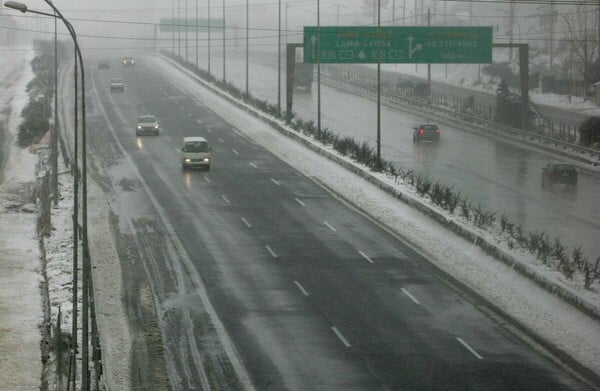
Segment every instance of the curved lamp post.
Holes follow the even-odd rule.
[[[83,293],[82,304],[82,390],[89,390],[88,361],[88,318],[87,314],[88,296],[88,270],[89,252],[87,237],[87,165],[86,152],[85,87],[84,66],[81,52],[73,26],[52,3],[50,0],[43,0],[53,9],[54,13],[49,13],[28,9],[26,4],[14,1],[8,1],[3,4],[7,7],[17,10],[23,13],[27,12],[61,19],[72,37],[76,52],[75,70],[74,74],[75,80],[74,145],[75,158],[74,163],[74,207],[73,218],[74,240],[73,265],[73,329],[74,351],[76,351],[77,329],[77,267],[78,219],[78,186],[79,174],[77,164],[77,151],[78,147],[77,132],[78,115],[77,104],[77,58],[81,69],[82,128],[82,149],[81,153],[82,165],[82,233],[81,237],[83,246],[82,289]],[[76,360],[73,356],[73,389],[75,389],[76,377]]]

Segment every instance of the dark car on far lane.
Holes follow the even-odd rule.
[[[418,143],[424,141],[432,142],[436,143],[440,141],[440,130],[438,126],[434,124],[420,124],[414,127],[413,126],[414,131],[413,136],[413,142]]]
[[[543,168],[542,177],[542,188],[547,188],[554,185],[564,185],[570,188],[575,188],[577,185],[578,174],[574,165],[566,163],[550,163],[545,167]]]

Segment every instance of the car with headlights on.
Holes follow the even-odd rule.
[[[196,167],[210,169],[211,163],[212,162],[211,149],[207,140],[203,137],[184,137],[180,151],[180,157],[182,168],[185,169]]]
[[[137,119],[136,132],[136,136],[147,135],[153,135],[158,136],[160,131],[160,127],[155,115],[145,114],[143,115],[139,115]]]
[[[135,62],[134,58],[130,56],[127,56],[123,58],[123,66],[135,66]]]
[[[124,82],[122,78],[112,78],[110,81],[110,91],[113,92],[124,92]]]

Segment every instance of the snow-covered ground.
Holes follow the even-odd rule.
[[[0,67],[12,80],[0,80],[0,126],[9,129],[5,133],[6,139],[1,146],[2,152],[7,158],[3,179],[0,185],[0,390],[33,390],[39,388],[42,371],[42,364],[40,358],[41,329],[43,322],[43,311],[40,286],[42,280],[40,254],[36,232],[37,214],[31,196],[36,178],[35,171],[38,156],[26,150],[15,147],[16,130],[21,121],[21,111],[29,99],[24,88],[33,76],[29,64],[32,58],[32,52],[21,56],[1,56]]]
[[[600,375],[600,324],[536,285],[511,268],[489,256],[476,246],[465,241],[418,212],[345,169],[274,130],[245,111],[234,107],[224,99],[190,81],[190,76],[182,73],[164,60],[157,60],[162,72],[185,91],[230,121],[238,129],[308,176],[322,183],[407,241],[417,250],[441,268],[470,287],[540,336]],[[34,181],[36,156],[11,144],[5,179],[0,186],[0,265],[0,389],[29,390],[38,389],[41,371],[40,354],[40,326],[43,320],[39,284],[41,280],[40,255],[35,231],[36,215],[5,208],[12,204],[15,190]],[[61,178],[61,202],[53,211],[53,233],[46,241],[52,313],[55,318],[59,304],[63,310],[63,324],[68,325],[70,320],[72,235],[70,229],[70,217],[72,201],[71,177],[65,173]],[[129,366],[126,351],[119,349],[127,339],[124,313],[112,311],[109,315],[99,317],[105,363],[112,365],[106,373],[109,377],[127,379]],[[97,301],[99,313],[119,307],[121,287],[110,284],[103,286],[108,280],[120,282],[120,275],[114,274],[118,267],[114,262],[95,271],[95,289],[104,293]],[[0,96],[2,107],[6,106],[10,96],[15,96],[11,103],[12,110],[8,125],[13,138],[20,121],[20,112],[26,101],[25,85],[32,76],[29,67],[24,66],[32,57],[31,53],[22,59],[24,72],[14,83],[14,91],[4,90]],[[96,215],[89,219],[94,231],[106,230],[107,203],[97,189],[92,194]],[[114,250],[92,240],[92,258],[103,259],[114,254]],[[100,276],[109,268],[114,272]]]

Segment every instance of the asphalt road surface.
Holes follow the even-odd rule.
[[[134,353],[142,363],[134,362],[138,390],[153,385],[163,364],[171,389],[239,389],[251,383],[257,390],[483,390],[544,390],[583,389],[580,384],[442,281],[437,271],[406,245],[247,138],[192,97],[174,88],[168,79],[156,72],[150,58],[138,62],[134,68],[121,68],[114,58],[111,70],[91,70],[89,86],[92,91],[88,129],[93,168],[109,195],[115,216],[122,264],[125,271],[128,309],[136,331]],[[182,171],[177,151],[183,136],[205,136],[212,145],[213,163],[210,170]],[[159,137],[136,137],[134,128],[137,114],[156,114],[162,127]],[[125,93],[111,93],[108,89],[111,73],[125,76]],[[451,145],[452,136],[444,136],[450,139],[437,150],[423,146],[423,154],[440,154]]]
[[[485,210],[497,211],[497,219],[505,213],[513,224],[523,226],[525,232],[547,232],[552,242],[556,237],[571,248],[580,246],[592,263],[600,254],[600,210],[597,206],[597,196],[600,190],[600,173],[579,168],[579,180],[576,192],[560,187],[543,190],[541,186],[542,167],[553,161],[564,161],[565,159],[511,140],[501,140],[470,132],[451,124],[441,124],[441,144],[412,144],[413,124],[436,121],[425,116],[416,116],[382,105],[381,126],[382,156],[401,167],[425,174],[434,181],[453,186],[476,207],[480,205]],[[321,84],[322,126],[376,146],[376,103],[370,99]],[[250,92],[260,98],[277,103],[277,69],[271,58],[252,54],[250,68]],[[294,110],[305,119],[315,119],[317,103],[316,84],[313,84],[313,92],[295,91]],[[243,89],[245,85],[245,58],[242,52],[231,51],[227,60],[227,80]],[[222,77],[222,57],[217,50],[212,57],[212,71],[217,78]],[[282,79],[282,106],[285,107],[285,79]],[[201,66],[206,69],[205,56],[201,55]],[[196,58],[191,49],[189,59]]]

